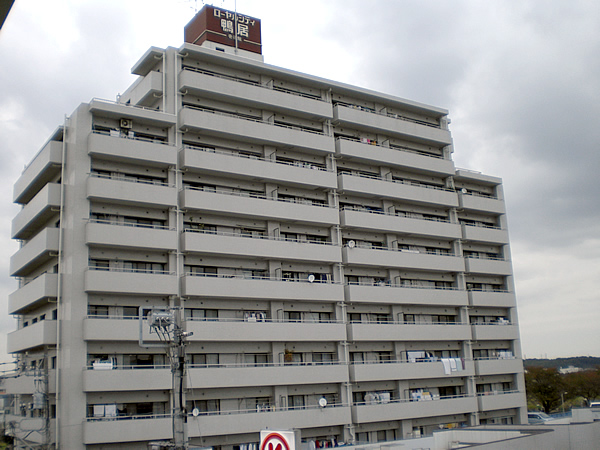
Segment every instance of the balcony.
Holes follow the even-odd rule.
[[[338,189],[346,194],[352,194],[363,195],[368,194],[379,197],[398,199],[432,205],[443,206],[449,208],[458,206],[458,200],[455,192],[441,188],[406,182],[396,182],[379,178],[372,178],[347,174],[338,174]]]
[[[177,162],[177,150],[174,146],[141,138],[134,139],[130,138],[124,138],[98,133],[90,133],[88,140],[88,154],[93,157],[98,157],[102,159],[133,164],[141,164],[149,166],[160,167],[176,166]]]
[[[30,272],[51,259],[57,256],[59,249],[59,228],[45,228],[22,247],[10,258],[10,272],[11,276],[16,276],[20,277],[25,276]]]
[[[188,436],[192,438],[208,436],[230,436],[234,429],[236,434],[243,433],[257,433],[261,430],[269,428],[274,429],[287,429],[290,423],[294,423],[294,428],[316,428],[322,426],[335,426],[344,425],[351,422],[350,407],[334,405],[323,408],[316,407],[291,410],[279,410],[259,412],[252,410],[239,411],[235,410],[215,413],[203,414],[197,417],[189,416],[187,420],[187,428]],[[99,419],[89,418],[84,424],[83,440],[86,445],[98,444],[161,440],[167,440],[172,438],[172,419],[168,414],[160,415],[136,416],[120,416],[108,419]]]
[[[83,443],[87,445],[115,443],[122,443],[140,441],[168,440],[172,438],[172,418],[168,415],[160,415],[156,416],[125,416],[103,420],[88,419],[83,425]]]
[[[43,187],[51,180],[60,174],[62,162],[62,149],[63,143],[55,140],[50,140],[34,158],[30,164],[25,169],[20,177],[14,185],[13,202],[24,204],[28,203],[37,193]],[[60,131],[61,136],[63,131]]]
[[[512,266],[511,261],[500,259],[490,259],[466,257],[465,260],[465,272],[471,274],[488,274],[508,276],[512,274]]]
[[[347,228],[351,228],[375,230],[401,234],[411,234],[423,236],[434,236],[439,238],[454,239],[459,239],[461,236],[461,229],[459,224],[423,219],[411,218],[394,215],[372,213],[345,208],[340,213],[340,225]]]
[[[380,114],[350,105],[339,103],[335,105],[333,110],[334,116],[333,120],[341,124],[360,129],[379,132],[386,135],[391,135],[415,141],[438,146],[450,145],[452,142],[449,131],[435,126],[425,125],[425,122],[404,118],[399,116],[397,118],[389,115]]]
[[[153,369],[152,367],[144,368],[124,368],[109,370],[97,370],[89,369],[83,371],[83,392],[114,392],[137,391],[170,390],[172,387],[172,380],[171,369],[167,367]],[[126,322],[133,322],[137,324],[136,320]]]
[[[291,94],[272,89],[266,86],[211,73],[186,68],[179,74],[179,86],[181,91],[187,91],[192,94],[210,98],[218,98],[226,102],[260,108],[307,117],[332,118],[332,107],[329,102],[325,102],[318,98]]]
[[[40,190],[33,199],[32,198],[15,217],[12,222],[12,239],[30,239],[53,215],[57,215],[61,205],[61,188],[60,184],[50,183]]]
[[[38,307],[49,299],[56,299],[58,292],[58,274],[52,273],[46,273],[25,284],[9,295],[8,302],[8,310],[9,314],[23,314]]]
[[[142,78],[141,77],[139,83],[132,87],[132,89],[128,91],[126,95],[129,95],[130,103],[136,106],[151,106],[156,101],[157,97],[163,95],[163,74],[155,71],[151,71]]]
[[[334,153],[335,149],[333,137],[319,132],[304,131],[298,128],[279,126],[257,119],[249,119],[225,113],[216,113],[212,111],[186,107],[181,110],[179,117],[179,128],[199,131],[204,135],[208,135],[254,143],[261,145],[272,145],[282,147],[290,147],[322,154]]]
[[[500,391],[496,392],[491,392],[483,394],[478,394],[477,398],[480,411],[484,411],[519,408],[525,408],[527,403],[524,393],[517,391],[507,391],[505,392]]]
[[[515,359],[480,359],[475,361],[475,369],[478,376],[502,374],[515,374],[523,372],[523,361],[520,359],[513,358]]]
[[[454,289],[446,289],[424,288],[369,285],[347,285],[345,288],[347,302],[399,304],[430,305],[445,305],[464,306],[468,305],[468,299],[466,291]]]
[[[268,342],[285,340],[290,341],[313,342],[324,341],[328,342],[335,341],[344,341],[346,337],[346,327],[344,323],[324,322],[277,322],[273,321],[257,322],[235,321],[205,321],[187,320],[186,325],[186,331],[190,331],[194,334],[189,338],[192,342],[196,341],[209,342],[213,341],[226,342]]]
[[[215,414],[201,415],[197,417],[188,417],[188,433],[189,437],[212,436],[230,436],[233,430],[237,433],[257,433],[261,430],[268,429],[289,429],[291,424],[298,429],[314,428],[345,425],[351,422],[350,406],[328,406],[324,408],[317,407],[300,409],[267,411],[258,413],[254,410],[250,411],[225,411]]]
[[[471,340],[471,330],[469,325],[461,324],[436,324],[388,323],[352,323],[348,325],[348,341],[462,341]]]
[[[501,200],[491,197],[469,194],[464,194],[459,191],[459,204],[462,209],[478,211],[497,214],[505,214],[506,212],[504,202]]]
[[[479,291],[471,290],[468,292],[469,302],[469,306],[502,307],[515,307],[516,305],[515,293],[504,291]]]
[[[41,371],[35,371],[31,370],[19,373],[7,374],[3,381],[3,387],[7,394],[28,394],[30,395],[36,392],[36,380],[41,380],[42,376]],[[55,393],[56,389],[56,371],[51,369],[48,372],[48,385],[49,393]]]
[[[460,397],[452,397],[442,398],[438,400],[420,401],[392,401],[388,403],[374,404],[359,403],[352,407],[352,417],[354,423],[364,423],[379,422],[393,420],[401,420],[469,413],[477,411],[478,405],[476,397],[464,396]]]
[[[83,321],[83,339],[89,341],[109,341],[116,344],[120,341],[135,341],[137,346],[140,336],[140,326],[139,319],[135,317],[97,316],[88,316]],[[145,342],[159,343],[159,337],[154,333],[150,334],[150,328],[146,320],[142,322],[142,337]],[[150,373],[153,370],[147,369]]]
[[[138,226],[134,224],[118,224],[106,221],[91,221],[86,224],[86,244],[91,245],[97,245],[126,248],[139,248],[165,250],[177,249],[177,235],[176,231],[164,227]]]
[[[215,388],[256,387],[262,386],[297,385],[327,383],[344,383],[348,381],[348,373],[346,364],[329,364],[325,365],[283,365],[279,366],[273,365],[263,367],[243,366],[231,367],[221,366],[217,367],[197,368],[188,366],[189,382],[188,386],[192,386],[196,389]]]
[[[57,322],[54,320],[44,320],[12,332],[7,335],[7,349],[8,353],[14,353],[27,351],[38,347],[55,346],[57,341]]]
[[[336,152],[338,155],[351,157],[373,162],[380,165],[384,163],[385,165],[415,169],[440,175],[449,176],[455,174],[454,161],[418,153],[415,151],[396,149],[377,145],[372,145],[346,139],[336,139]]]
[[[152,109],[145,108],[99,99],[93,99],[89,104],[89,111],[94,114],[115,119],[128,118],[141,122],[160,127],[169,127],[175,125],[176,119],[175,115]]]
[[[270,259],[307,261],[329,263],[341,263],[341,256],[340,247],[327,244],[321,244],[270,239],[262,239],[243,236],[239,234],[221,234],[203,233],[187,231],[183,235],[183,251],[188,252],[214,254],[226,256],[239,256]]]
[[[93,176],[89,176],[87,183],[87,198],[94,200],[102,200],[120,204],[147,205],[153,206],[168,207],[176,206],[177,202],[177,191],[174,186],[136,182],[120,179],[104,178]]]
[[[408,269],[421,270],[451,272],[463,272],[465,267],[463,258],[450,255],[442,255],[426,253],[418,253],[407,251],[380,249],[352,248],[344,247],[342,253],[343,263],[347,264],[365,266],[379,266]]]
[[[168,295],[177,295],[178,280],[175,275],[167,272],[140,272],[108,270],[94,270],[90,269],[85,272],[85,291],[89,293],[96,292],[127,294]]]
[[[441,361],[429,362],[390,362],[359,364],[354,364],[350,365],[350,381],[355,382],[380,381],[399,380],[408,380],[451,377],[460,377],[473,376],[475,373],[473,361],[466,360],[465,363],[465,370],[451,372],[447,374]]]
[[[509,244],[508,230],[494,227],[484,227],[461,224],[463,240],[478,242],[485,242],[501,244]]]
[[[235,174],[236,176],[263,182],[273,182],[310,188],[331,189],[337,189],[337,178],[334,172],[325,170],[317,166],[284,164],[278,163],[273,160],[244,157],[199,149],[185,148],[180,152],[182,168],[190,170],[213,174],[218,176]]]
[[[187,275],[183,278],[182,295],[198,297],[224,298],[276,300],[320,301],[333,302],[344,301],[344,288],[342,284],[299,282],[276,280],[260,278],[256,279],[246,279],[242,277],[224,276],[216,277]]]
[[[293,221],[329,225],[337,225],[339,221],[339,215],[337,209],[307,204],[276,201],[262,197],[258,198],[192,189],[187,188],[181,192],[181,206],[186,209],[200,210],[225,215],[244,216],[254,218]]]
[[[473,340],[514,340],[519,339],[519,331],[517,326],[512,324],[490,324],[488,325],[472,325],[473,331]]]

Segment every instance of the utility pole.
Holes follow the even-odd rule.
[[[183,399],[185,367],[185,339],[193,334],[182,330],[180,312],[178,307],[166,310],[152,310],[147,316],[150,329],[150,333],[156,333],[162,343],[158,344],[144,343],[143,338],[143,331],[142,326],[143,318],[141,313],[139,317],[140,327],[139,345],[146,348],[159,347],[165,348],[170,362],[172,377],[172,411],[173,443],[151,443],[154,447],[171,448],[178,450],[184,450],[188,448],[186,428],[187,416]]]

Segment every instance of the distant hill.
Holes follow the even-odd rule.
[[[600,357],[579,356],[581,357],[573,357],[550,359],[525,359],[524,364],[525,368],[530,367],[558,368],[572,366],[584,369],[591,369],[600,368]]]

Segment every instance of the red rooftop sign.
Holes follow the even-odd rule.
[[[237,48],[259,54],[262,54],[261,47],[261,27],[260,20],[234,12],[215,7],[207,4],[186,26],[184,30],[184,42],[200,45],[204,42],[208,41],[233,47],[236,47],[237,40]]]

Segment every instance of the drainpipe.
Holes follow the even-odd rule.
[[[66,114],[64,117],[61,168],[61,184],[60,203],[59,222],[60,226],[59,231],[58,260],[57,289],[57,326],[56,361],[57,361],[56,368],[55,408],[57,412],[55,420],[55,448],[60,448],[59,442],[60,440],[60,416],[58,413],[58,408],[60,396],[60,383],[61,379],[60,360],[61,328],[62,271],[62,255],[64,231],[64,214],[65,192],[66,185],[65,180],[65,167],[66,161],[68,118]]]

